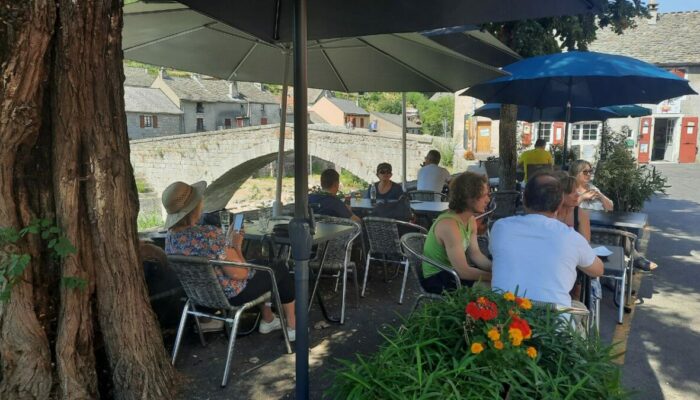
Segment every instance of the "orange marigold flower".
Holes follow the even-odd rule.
[[[536,358],[537,354],[537,350],[533,347],[531,346],[527,348],[526,352],[529,357],[533,359]]]
[[[494,327],[489,330],[487,336],[488,334],[488,338],[493,341],[498,341],[500,338],[500,333],[497,328]]]
[[[502,350],[504,346],[503,342],[499,340],[497,340],[493,342],[493,347],[498,350]]]
[[[530,300],[526,298],[522,298],[521,302],[517,305],[521,308],[525,310],[529,310],[532,308],[532,304]]]
[[[484,346],[481,343],[477,342],[473,342],[471,346],[471,353],[475,354],[479,354],[480,353],[484,350]]]
[[[532,335],[531,328],[526,320],[516,315],[513,315],[509,328],[513,329],[514,328],[518,329],[522,334],[525,339],[529,339]]]
[[[523,335],[519,328],[510,328],[509,331],[509,337],[512,345],[516,347],[522,345]]]
[[[505,292],[503,296],[505,300],[510,301],[515,301],[515,295],[511,292]]]

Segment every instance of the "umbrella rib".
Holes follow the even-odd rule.
[[[237,72],[246,61],[258,45],[258,44],[256,41],[241,59],[235,67],[229,76],[227,80],[231,80],[237,73]]]
[[[319,44],[318,48],[322,51],[321,52],[324,57],[338,80],[343,87],[345,92],[350,92],[349,88],[348,87],[345,82],[340,75],[336,67],[328,55],[324,47],[319,42]]]
[[[370,48],[390,59],[395,62],[399,65],[414,73],[446,91],[447,92],[452,92],[452,89],[443,84],[428,76],[424,73],[412,67],[404,62],[371,44],[362,38],[356,38],[360,41],[366,44]]]
[[[132,51],[133,50],[137,50],[145,47],[172,39],[180,36],[189,34],[200,30],[209,28],[209,25],[217,23],[215,21],[210,23],[206,24],[192,28],[172,34],[144,43],[137,45],[124,49],[124,52]]]

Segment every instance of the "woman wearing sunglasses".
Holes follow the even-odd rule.
[[[392,181],[392,167],[390,163],[382,162],[377,167],[377,176],[379,181],[369,185],[375,185],[377,200],[390,201],[398,200],[404,192],[401,185]],[[371,187],[367,191],[365,197],[370,199]]]
[[[607,197],[594,185],[591,182],[593,171],[592,165],[587,160],[576,160],[571,165],[568,173],[576,179],[576,189],[580,196],[580,207],[586,209],[612,211],[614,206],[613,202]]]

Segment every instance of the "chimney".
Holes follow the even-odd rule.
[[[648,12],[649,10],[650,17],[647,22],[647,23],[651,25],[655,25],[659,18],[658,13],[658,2],[655,0],[649,0],[647,4]]]
[[[237,93],[236,87],[234,82],[228,81],[228,96],[233,99],[233,98],[237,97],[238,94]]]
[[[167,74],[165,70],[165,68],[161,67],[159,70],[158,77],[161,79],[167,79]]]

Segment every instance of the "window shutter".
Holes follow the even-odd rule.
[[[140,122],[140,127],[143,128],[145,127],[145,117],[142,115],[139,116]]]
[[[153,114],[152,119],[153,128],[158,128],[158,119],[156,115],[154,115]]]

